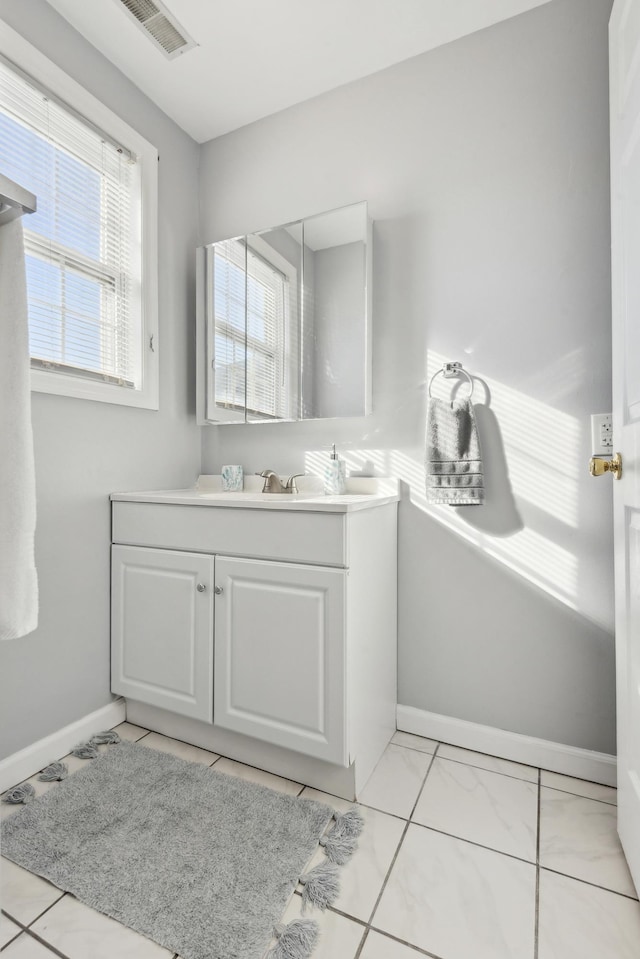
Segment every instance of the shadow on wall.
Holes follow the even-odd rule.
[[[475,379],[476,412],[485,469],[486,503],[481,507],[457,507],[429,506],[425,498],[424,442],[401,449],[342,449],[348,473],[398,476],[405,484],[404,494],[412,504],[460,538],[597,625],[610,632],[610,583],[604,582],[598,570],[579,560],[587,554],[591,543],[580,522],[580,425],[576,418],[498,381]],[[305,471],[321,474],[326,452],[315,449],[305,454]],[[447,357],[434,352],[429,352],[423,391]],[[552,434],[555,447],[563,450],[563,470],[549,469],[549,438]],[[449,383],[442,395],[451,395]]]
[[[510,481],[504,445],[497,418],[487,403],[485,404],[474,404],[474,408],[483,459],[485,495],[485,502],[483,508],[456,507],[455,511],[465,523],[477,530],[498,537],[506,537],[521,531],[525,526],[518,510]]]

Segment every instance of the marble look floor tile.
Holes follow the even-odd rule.
[[[0,912],[0,949],[8,943],[20,933],[21,931],[20,927],[13,922],[6,916]]]
[[[255,783],[289,795],[297,796],[302,788],[302,784],[294,782],[271,773],[222,757],[215,765],[215,771],[235,776],[247,781]]]
[[[540,865],[617,892],[636,897],[636,893],[616,831],[616,806],[543,787],[541,791],[540,830]]]
[[[29,872],[5,858],[0,858],[0,900],[5,911],[19,922],[28,925],[64,894],[62,891],[45,880]]]
[[[435,955],[450,959],[532,959],[534,946],[534,932],[536,869],[533,865],[412,824],[408,830],[380,901],[372,920],[372,926]]]
[[[404,818],[409,817],[419,793],[432,758],[429,754],[395,745],[389,745],[358,798],[361,803]]]
[[[300,918],[311,919],[317,922],[319,927],[319,940],[312,954],[311,959],[355,959],[358,950],[365,931],[365,927],[349,919],[328,910],[322,912],[316,909],[309,909],[303,914],[301,896],[294,895],[291,900],[281,920],[285,924]]]
[[[436,757],[431,768],[413,816],[415,822],[533,862],[536,858],[537,785],[478,768]]]
[[[124,722],[113,728],[115,732],[117,732],[121,739],[128,741],[137,741],[147,734],[149,730],[128,722]]]
[[[640,903],[624,897],[542,869],[540,873],[539,940],[538,959],[637,959],[640,954]]]
[[[612,787],[542,770],[541,775],[541,785],[580,796],[613,804],[617,804],[617,789]]]
[[[172,959],[173,953],[112,919],[88,907],[71,896],[67,895],[44,914],[31,928],[43,939],[62,952],[70,959],[113,959],[114,955],[121,959]]]
[[[528,781],[538,783],[538,769],[530,766],[492,756],[455,746],[445,744],[441,744],[438,751],[438,757],[452,760]]]
[[[438,745],[437,741],[425,738],[412,734],[401,731],[397,731],[391,739],[392,744],[414,749],[430,754],[434,753]]]
[[[340,869],[341,892],[334,908],[365,922],[369,920],[405,828],[405,823],[399,819],[368,807],[359,806],[365,825],[354,854],[347,864]],[[300,796],[328,804],[342,814],[354,804],[307,787]],[[309,868],[327,860],[322,850],[318,849],[309,864]]]
[[[151,732],[140,741],[140,745],[146,747],[165,752],[187,761],[200,763],[206,765],[210,765],[218,759],[218,755],[202,748],[174,739],[165,736],[155,732]]]
[[[2,952],[3,959],[54,959],[56,954],[27,933],[23,933]]]
[[[359,959],[417,959],[422,954],[416,952],[412,947],[399,943],[394,940],[375,931],[369,931],[367,938],[361,953]]]

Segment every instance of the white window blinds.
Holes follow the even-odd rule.
[[[214,252],[215,376],[215,405],[228,409],[246,409],[247,414],[259,418],[285,418],[289,416],[292,399],[289,370],[289,349],[291,338],[289,278],[241,239],[217,243]]]
[[[133,156],[0,59],[0,170],[37,196],[38,211],[24,220],[28,293],[30,348],[33,366],[76,376],[96,378],[134,389],[141,387],[141,205],[140,172]]]

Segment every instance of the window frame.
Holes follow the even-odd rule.
[[[134,316],[139,307],[140,327],[136,334],[141,350],[142,384],[140,389],[117,385],[112,379],[72,374],[35,367],[31,368],[31,391],[67,396],[152,410],[159,410],[158,294],[158,154],[156,148],[110,109],[10,27],[0,20],[0,54],[10,68],[32,80],[73,111],[90,126],[99,129],[109,138],[125,146],[136,158],[139,169],[141,212],[140,303],[134,305]],[[28,231],[28,221],[23,225]]]

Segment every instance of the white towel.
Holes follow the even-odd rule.
[[[426,490],[428,503],[456,506],[465,505],[482,505],[484,501],[483,467],[476,422],[473,406],[468,399],[452,403],[435,397],[430,399],[427,420],[426,453]]]
[[[14,639],[28,634],[38,626],[38,585],[34,559],[35,505],[35,480],[31,418],[30,371],[24,245],[21,219],[16,219],[0,226],[0,640]]]

